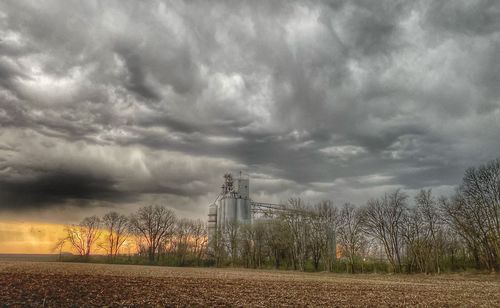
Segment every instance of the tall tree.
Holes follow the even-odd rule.
[[[179,265],[184,266],[189,249],[189,242],[191,237],[192,221],[189,219],[184,218],[177,221],[174,232],[174,236],[172,242],[175,249],[175,252]]]
[[[355,272],[355,260],[358,255],[361,248],[364,243],[364,236],[362,228],[362,222],[359,210],[353,204],[345,203],[340,212],[337,238],[341,247],[343,255],[347,257],[349,262],[351,274]]]
[[[292,253],[292,263],[294,268],[304,272],[307,256],[307,246],[310,229],[310,225],[308,224],[309,214],[303,202],[300,198],[290,198],[286,210],[281,213],[281,217],[288,229],[292,238],[292,245],[291,249]]]
[[[270,257],[273,262],[276,269],[279,269],[285,256],[290,252],[293,245],[293,240],[288,228],[286,224],[282,219],[278,218],[274,218],[267,221],[265,225],[265,233],[264,238],[265,244],[269,251]]]
[[[323,223],[316,214],[310,216],[307,222],[310,226],[310,230],[308,238],[308,247],[314,268],[315,272],[319,270],[320,262],[323,257],[323,252],[325,252],[326,240],[326,235]]]
[[[193,251],[196,260],[196,264],[199,265],[203,255],[206,251],[208,243],[208,233],[207,224],[199,219],[192,222],[191,228],[190,232],[193,239],[192,246]]]
[[[236,221],[228,221],[225,225],[222,232],[226,249],[231,258],[231,265],[235,267],[237,261],[239,245],[240,235],[240,224]]]
[[[122,246],[128,238],[128,229],[129,229],[127,217],[116,212],[109,212],[103,216],[102,222],[103,226],[106,231],[106,239],[102,246],[106,250],[108,254],[111,258],[115,258],[119,252]]]
[[[500,159],[499,158],[477,168],[469,168],[466,172],[461,184],[455,196],[450,200],[443,200],[442,207],[447,216],[450,223],[453,227],[462,237],[467,243],[474,256],[478,265],[483,264],[491,271],[498,271],[500,267]]]
[[[408,272],[416,271],[423,272],[427,272],[430,254],[430,242],[427,230],[426,230],[421,211],[416,207],[412,207],[408,209],[407,215],[404,215],[401,225],[402,229],[402,233],[406,246],[406,250],[407,268]]]
[[[336,260],[336,245],[337,241],[336,236],[339,216],[337,207],[335,207],[331,201],[326,200],[318,203],[315,208],[316,214],[316,220],[317,220],[321,230],[322,239],[324,240],[323,249],[321,253],[325,271],[332,271],[334,264]]]
[[[367,205],[363,210],[362,219],[365,232],[370,235],[379,240],[384,248],[388,260],[394,272],[401,272],[402,268],[401,256],[402,248],[402,223],[407,207],[406,201],[408,197],[397,189],[396,191],[379,199],[373,199],[368,201]]]
[[[101,233],[101,222],[100,217],[94,216],[84,218],[78,225],[69,225],[65,227],[66,236],[67,240],[80,256],[88,258],[92,251],[94,245],[100,237]]]
[[[249,267],[251,266],[256,267],[256,244],[255,246],[256,238],[256,229],[254,225],[248,224],[244,224],[240,226],[239,243],[240,255],[242,260],[245,267]]]
[[[425,240],[428,244],[426,245],[428,254],[426,256],[427,261],[426,272],[429,271],[429,267],[432,261],[435,272],[439,273],[441,272],[440,263],[441,236],[442,230],[442,219],[438,208],[436,199],[432,195],[432,191],[430,190],[421,190],[415,197],[416,206],[417,210],[422,217]]]
[[[162,206],[153,206],[145,206],[141,208],[134,214],[130,218],[130,228],[133,233],[143,238],[146,245],[147,254],[150,261],[154,261],[156,256],[159,256],[159,249],[160,245],[167,237],[173,233],[176,221],[176,217],[172,210]]]

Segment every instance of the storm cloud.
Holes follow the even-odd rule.
[[[365,1],[250,1],[246,2],[178,1],[3,1],[0,6],[0,210],[10,212],[71,207],[88,213],[114,207],[132,210],[143,203],[158,202],[170,205],[186,216],[201,217],[217,194],[223,172],[242,170],[250,175],[253,198],[276,203],[296,194],[312,201],[324,199],[361,203],[390,189],[401,188],[411,191],[432,186],[438,193],[451,193],[466,168],[500,156],[500,2],[492,1]]]

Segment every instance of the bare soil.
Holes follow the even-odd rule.
[[[234,269],[194,268],[171,268],[167,267],[41,262],[0,261],[0,304],[4,307],[85,307],[96,306],[103,307],[132,306],[136,307],[151,306],[242,306],[265,307],[288,306],[363,306],[437,306],[500,307],[500,275],[459,274],[435,276],[425,275],[356,275],[321,273],[304,273],[277,271]]]

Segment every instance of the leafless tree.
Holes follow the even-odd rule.
[[[444,211],[450,224],[454,229],[465,241],[476,261],[478,267],[482,264],[491,271],[498,271],[500,268],[500,159],[496,159],[488,163],[477,168],[469,168],[466,172],[462,182],[456,194],[452,199],[446,200],[442,200],[441,204]]]
[[[359,211],[353,204],[345,203],[340,212],[340,217],[339,221],[337,238],[341,247],[343,255],[348,258],[351,271],[351,273],[355,273],[355,259],[358,255],[364,243],[364,233],[363,235],[361,216]]]
[[[150,206],[141,207],[135,214],[133,214],[130,219],[130,230],[135,234],[143,238],[145,242],[149,261],[153,262],[158,255],[159,257],[159,249],[160,245],[165,239],[165,238],[173,233],[176,221],[176,217],[172,210],[162,206]]]
[[[253,262],[254,266],[259,268],[263,266],[264,259],[265,255],[269,253],[269,249],[265,246],[266,234],[267,230],[266,223],[257,221],[252,226],[254,230],[253,237],[254,235],[253,241],[254,247],[254,260]]]
[[[67,237],[63,237],[63,238],[58,239],[55,245],[53,246],[52,251],[57,251],[59,255],[59,261],[62,261],[62,251],[67,242]]]
[[[291,249],[292,253],[292,263],[294,268],[304,272],[307,259],[307,247],[310,230],[310,225],[308,222],[310,213],[303,202],[300,198],[291,198],[288,203],[286,211],[281,214],[281,218],[287,227],[292,237],[292,245]]]
[[[84,218],[78,225],[69,225],[65,227],[66,236],[67,242],[71,244],[72,247],[80,256],[88,258],[90,255],[93,247],[99,238],[101,234],[101,222],[100,217],[94,216]]]
[[[172,248],[175,249],[176,256],[180,265],[183,266],[185,263],[186,259],[189,249],[189,242],[191,235],[192,223],[193,222],[189,219],[184,218],[177,221],[174,232],[174,235],[172,241]]]
[[[426,267],[425,271],[428,272],[432,260],[434,265],[434,272],[441,273],[440,263],[440,259],[442,224],[442,219],[437,204],[437,202],[433,196],[431,190],[422,190],[415,196],[416,208],[422,218],[423,226],[422,225],[424,241],[428,243],[426,246],[427,250],[425,255],[426,263]]]
[[[101,246],[108,254],[111,258],[115,258],[119,252],[122,246],[128,238],[128,232],[129,228],[128,224],[128,220],[126,216],[118,214],[117,212],[109,212],[103,216],[102,223],[104,228],[106,232],[106,237],[104,241]]]
[[[319,271],[320,262],[323,257],[323,253],[327,244],[325,229],[323,223],[317,215],[310,215],[308,221],[310,228],[309,236],[308,241],[308,248],[311,256],[311,260],[313,264],[315,271]]]
[[[226,250],[229,255],[231,259],[231,265],[235,267],[238,256],[240,229],[240,224],[236,221],[227,221],[223,229],[223,236]]]
[[[249,224],[245,224],[240,226],[239,242],[240,242],[239,246],[241,258],[246,268],[251,266],[256,267],[256,257],[257,259],[256,252],[256,244],[255,246],[256,238],[256,230],[257,228],[253,225]]]
[[[202,221],[198,219],[192,222],[190,230],[190,234],[192,237],[192,251],[194,255],[196,260],[196,264],[199,265],[202,258],[206,250],[208,242],[207,224]]]
[[[267,221],[264,225],[266,231],[264,235],[265,246],[268,248],[270,257],[273,262],[276,269],[280,268],[282,264],[283,257],[290,251],[293,244],[293,239],[291,235],[285,222],[281,219],[276,218]]]
[[[208,250],[208,254],[212,256],[215,261],[215,265],[216,267],[220,267],[223,263],[226,256],[225,243],[225,241],[223,231],[221,227],[217,228],[216,229],[212,239],[210,243],[209,242],[210,246]]]
[[[318,203],[315,209],[317,214],[316,218],[321,227],[321,231],[324,242],[322,254],[322,258],[325,270],[328,271],[332,271],[334,264],[336,260],[336,245],[337,241],[336,237],[339,217],[338,208],[334,206],[331,201],[326,200]]]
[[[363,210],[362,218],[363,224],[363,228],[367,234],[379,240],[384,248],[388,260],[394,272],[401,272],[402,268],[401,251],[402,253],[402,223],[407,207],[406,201],[408,197],[397,189],[396,191],[379,199],[373,199],[368,201],[367,205]]]

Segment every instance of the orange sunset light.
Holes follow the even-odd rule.
[[[57,240],[65,235],[64,230],[64,225],[60,224],[54,224],[35,222],[4,222],[0,222],[0,253],[33,254],[41,254],[54,253],[53,248]]]

